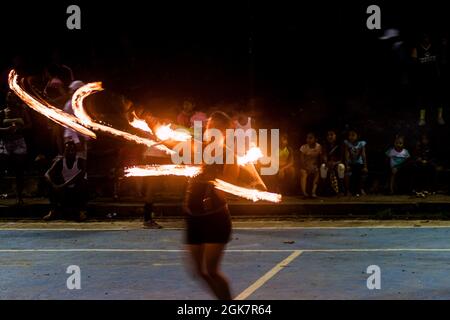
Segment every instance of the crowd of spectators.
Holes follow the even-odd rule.
[[[383,115],[371,114],[372,118],[364,121],[347,121],[350,117],[344,117],[334,124],[312,125],[302,125],[321,113],[313,108],[302,108],[302,124],[295,122],[296,116],[273,106],[269,100],[260,97],[226,103],[220,102],[208,105],[197,98],[189,97],[170,102],[168,109],[163,106],[142,106],[142,101],[134,104],[123,96],[115,96],[118,114],[147,109],[158,116],[158,111],[168,122],[191,129],[195,120],[205,122],[212,111],[221,110],[232,116],[236,128],[246,129],[255,128],[279,128],[281,132],[279,156],[280,169],[276,177],[263,177],[272,191],[312,198],[335,195],[362,196],[367,193],[410,194],[420,197],[425,197],[440,191],[447,191],[448,157],[439,141],[446,132],[445,109],[449,104],[449,89],[448,40],[445,36],[438,39],[424,32],[420,34],[415,42],[405,42],[398,30],[388,29],[380,39],[385,44],[386,82],[382,87],[390,104],[412,102],[410,108],[416,116],[409,121],[404,119],[384,119]],[[0,154],[3,175],[15,175],[16,195],[19,206],[23,203],[24,173],[45,176],[48,186],[43,188],[42,194],[49,195],[55,208],[70,200],[76,200],[80,217],[85,216],[84,209],[87,199],[86,176],[102,173],[112,179],[110,195],[117,200],[120,196],[123,166],[150,161],[157,164],[162,155],[150,149],[103,136],[97,141],[91,141],[86,137],[52,122],[29,109],[12,91],[8,91],[0,114]],[[41,88],[43,97],[52,104],[68,113],[73,113],[70,96],[84,83],[76,79],[71,68],[55,59],[45,67],[43,72],[34,75],[34,82]],[[142,186],[136,185],[136,195],[145,194]],[[393,120],[403,123],[404,127],[390,126]],[[13,67],[18,68],[21,62],[18,58]],[[111,112],[109,120],[114,118],[115,113]],[[386,144],[386,137],[393,142]],[[385,136],[378,135],[382,130]],[[435,121],[430,117],[434,113]],[[46,217],[51,218],[52,212]]]

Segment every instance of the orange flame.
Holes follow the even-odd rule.
[[[174,130],[171,128],[171,124],[166,124],[168,125],[161,125],[161,126],[157,128],[155,133],[157,137],[161,140],[187,141],[191,139],[191,135],[188,133],[184,131],[178,130]]]
[[[282,201],[282,196],[279,194],[261,191],[254,189],[250,189],[234,185],[219,179],[215,179],[213,183],[214,183],[215,188],[228,193],[256,202],[256,201],[263,200],[277,203]]]
[[[169,154],[173,154],[174,151],[159,143],[153,140],[134,135],[130,133],[126,132],[98,123],[94,122],[92,118],[88,115],[84,108],[83,102],[85,98],[92,94],[103,90],[100,82],[95,82],[93,83],[89,83],[81,87],[76,91],[72,97],[72,104],[75,115],[80,120],[82,124],[92,129],[108,133],[117,136],[119,136],[130,141],[145,145],[149,147],[154,147]]]
[[[10,87],[13,92],[23,101],[31,108],[41,114],[53,121],[63,126],[74,130],[79,133],[95,139],[96,137],[95,133],[81,125],[79,119],[72,115],[67,113],[56,107],[51,105],[44,101],[40,101],[35,97],[26,92],[24,88],[19,84],[19,79],[18,75],[15,70],[11,70],[9,74],[8,81]]]
[[[253,163],[257,161],[259,159],[263,157],[263,155],[261,149],[257,147],[253,147],[249,149],[244,156],[238,157],[237,156],[237,161],[238,165],[245,165],[249,163]]]
[[[165,176],[169,175],[180,176],[193,177],[197,175],[201,172],[201,167],[197,166],[173,165],[148,165],[144,166],[137,166],[125,168],[125,177],[142,176]]]
[[[153,133],[151,129],[148,125],[146,121],[138,118],[134,112],[133,113],[133,120],[129,122],[130,125],[135,128],[142,130],[151,134]]]

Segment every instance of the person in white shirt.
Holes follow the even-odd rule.
[[[69,211],[74,210],[78,213],[78,218],[81,222],[86,219],[87,189],[86,160],[77,155],[76,145],[72,140],[65,143],[64,155],[57,157],[48,171],[46,172],[45,177],[49,183],[51,188],[49,195],[49,199],[52,207],[51,211],[44,217],[44,221],[52,219],[63,211]]]
[[[394,143],[395,145],[386,151],[386,156],[388,157],[391,171],[389,189],[391,194],[394,194],[397,188],[397,178],[399,171],[403,169],[408,159],[410,159],[410,154],[408,150],[404,148],[404,138],[401,136],[397,136]]]

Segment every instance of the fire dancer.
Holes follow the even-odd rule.
[[[227,300],[231,299],[230,287],[227,278],[220,272],[220,264],[226,244],[229,242],[232,228],[230,215],[226,201],[222,192],[214,188],[213,182],[217,177],[230,182],[238,178],[239,169],[237,165],[225,164],[203,164],[203,172],[189,181],[183,209],[187,212],[187,229],[186,240],[189,253],[192,259],[196,274],[203,279],[218,299]],[[234,126],[230,117],[222,112],[213,112],[207,124],[207,129],[215,128],[223,132],[225,137],[225,130]],[[212,142],[207,140],[206,145]],[[224,148],[222,152],[226,153]]]

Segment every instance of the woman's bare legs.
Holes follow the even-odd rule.
[[[232,300],[229,284],[226,278],[220,270],[220,265],[223,255],[224,250],[226,245],[219,243],[215,243],[211,244],[204,244],[204,259],[207,273],[211,280],[215,288],[213,289],[217,297],[221,300]]]
[[[199,245],[188,245],[187,247],[194,264],[195,273],[204,280],[217,298],[223,300],[231,300],[231,295],[228,282],[224,275],[220,272],[219,267],[225,245],[226,244],[203,244]]]

